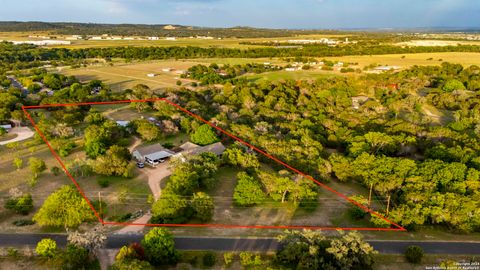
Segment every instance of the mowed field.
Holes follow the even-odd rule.
[[[235,65],[233,64],[263,63],[268,62],[272,64],[283,66],[288,63],[278,58],[212,58],[208,59],[166,60],[126,63],[116,61],[113,66],[108,65],[90,66],[86,68],[70,69],[64,69],[59,72],[66,75],[73,75],[82,81],[89,81],[95,79],[99,79],[111,86],[112,90],[117,91],[122,91],[126,89],[131,88],[138,84],[146,84],[152,89],[156,90],[168,87],[176,87],[176,83],[179,79],[183,85],[191,83],[191,79],[181,79],[179,74],[175,72],[181,70],[185,71],[192,66],[199,64],[208,65],[212,63]],[[324,57],[317,57],[317,59],[324,59],[359,64],[351,67],[363,69],[363,67],[373,64],[384,65],[398,66],[404,69],[416,65],[439,65],[443,62],[448,62],[461,64],[465,66],[476,65],[480,65],[480,53],[470,53],[446,52],[442,53],[399,54],[364,56]],[[336,75],[354,75],[359,73],[350,73],[344,74],[337,71],[327,71],[321,70],[318,66],[314,66],[311,70],[302,70],[290,72],[284,71],[285,70],[252,75],[244,75],[253,81],[270,80],[272,81],[286,79],[301,80],[314,80],[322,77]],[[156,77],[147,77],[148,73],[155,73]],[[174,70],[168,72],[162,71],[166,68],[171,68]]]
[[[454,52],[445,52],[443,53],[429,53],[407,54],[393,54],[383,55],[361,56],[326,57],[327,60],[357,63],[362,68],[371,64],[390,65],[400,66],[402,68],[407,68],[416,65],[438,65],[444,62],[448,62],[461,64],[465,66],[476,65],[480,65],[480,53]]]
[[[193,81],[189,79],[182,79],[176,71],[185,71],[192,66],[200,64],[209,65],[212,63],[233,65],[236,64],[259,63],[269,62],[273,64],[277,64],[281,65],[282,61],[278,59],[260,58],[255,59],[237,58],[213,58],[211,59],[169,60],[140,62],[132,63],[121,63],[117,62],[112,66],[108,65],[90,66],[85,68],[69,69],[62,69],[59,72],[65,75],[72,75],[77,77],[80,81],[85,82],[96,79],[101,80],[112,88],[113,91],[122,91],[126,89],[131,88],[138,84],[144,84],[155,90],[168,87],[175,87],[178,80],[185,84]],[[155,73],[156,77],[147,77],[148,73]],[[170,68],[174,70],[168,72],[162,71],[166,68]]]

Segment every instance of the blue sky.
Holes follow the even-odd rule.
[[[392,28],[413,27],[435,27],[439,26],[456,27],[480,27],[480,0],[474,0],[0,0],[0,20],[89,22],[108,23],[182,24],[187,25],[224,27],[235,26],[247,26],[277,28]]]

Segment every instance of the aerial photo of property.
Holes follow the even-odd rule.
[[[480,1],[468,0],[297,0],[83,0],[1,0],[0,5],[0,270],[151,270],[155,269],[290,270],[480,270]]]

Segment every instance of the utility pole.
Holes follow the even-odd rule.
[[[99,214],[102,219],[103,219],[102,208],[101,193],[101,191],[98,192],[99,206]]]
[[[371,199],[373,186],[373,182],[372,184],[371,182],[370,187],[368,202],[368,207],[371,208]]]
[[[389,211],[390,201],[391,197],[389,194],[387,197],[388,198],[387,201],[387,209],[386,214],[388,217]]]

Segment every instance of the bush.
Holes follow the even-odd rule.
[[[209,125],[205,124],[194,130],[193,135],[192,133],[190,137],[192,142],[199,145],[207,145],[215,143],[219,141],[220,141],[214,131]]]
[[[228,252],[223,254],[224,260],[225,265],[228,266],[232,265],[235,255],[236,254],[232,252]]]
[[[125,222],[131,219],[132,215],[132,213],[125,213],[127,214],[112,216],[111,215],[110,220],[117,222]]]
[[[208,252],[204,254],[203,259],[203,265],[207,267],[213,267],[215,265],[216,261],[216,255],[212,252]]]
[[[43,239],[39,242],[38,243],[35,250],[38,255],[42,257],[51,258],[52,258],[56,255],[57,251],[57,243],[53,240],[48,238],[44,238],[46,239]]]
[[[366,215],[366,211],[361,208],[357,206],[351,206],[353,207],[349,208],[348,212],[351,218],[358,220],[363,219]]]
[[[408,246],[405,252],[405,256],[408,262],[417,264],[420,263],[423,257],[424,253],[423,249],[421,247],[412,245],[414,246]]]
[[[110,269],[115,270],[153,270],[154,268],[147,261],[143,261],[136,259],[130,259],[128,260],[123,260],[117,261],[112,265]]]
[[[21,227],[19,226],[27,226],[35,224],[35,222],[29,219],[19,219],[21,220],[16,220],[13,222],[12,223],[13,225]]]
[[[24,194],[23,196],[16,198],[12,198],[8,200],[7,201],[5,205],[5,209],[13,210],[17,213],[24,215],[28,214],[32,209],[33,211],[33,200],[30,194]]]
[[[89,264],[89,255],[87,250],[86,249],[69,244],[66,248],[65,252],[63,252],[60,256],[59,260],[60,268],[65,270],[84,269],[87,264]]]
[[[110,182],[108,178],[100,177],[102,178],[99,178],[97,179],[97,183],[100,187],[105,188],[109,186]]]
[[[51,169],[52,174],[56,176],[58,176],[60,173],[60,168],[56,166],[53,166]]]
[[[247,252],[241,252],[240,255],[240,261],[241,265],[247,268],[250,267],[254,267],[262,265],[262,263],[260,255],[255,255],[251,253]]]

